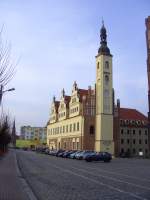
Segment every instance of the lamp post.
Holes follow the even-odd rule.
[[[12,88],[5,90],[3,90],[3,85],[1,85],[0,88],[0,106],[1,104],[3,95],[5,92],[14,91],[15,89],[16,88]]]

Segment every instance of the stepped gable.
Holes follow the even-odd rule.
[[[71,96],[64,95],[66,96],[64,97],[67,108],[69,108],[69,104],[71,97]]]
[[[56,113],[58,113],[58,109],[59,107],[60,101],[55,101],[55,105]]]

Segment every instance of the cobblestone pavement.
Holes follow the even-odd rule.
[[[112,200],[110,199],[119,200],[134,200],[138,199],[143,200],[150,200],[150,160],[142,159],[113,159],[111,163],[95,162],[89,163],[82,161],[67,159],[59,158],[34,152],[17,151],[17,156],[19,165],[22,172],[25,177],[30,185],[38,200]]]
[[[28,197],[26,196],[26,192],[25,192],[23,187],[21,183],[21,177],[19,177],[19,175],[17,171],[17,165],[16,161],[15,152],[11,151],[9,151],[4,157],[0,157],[0,200],[28,200]]]

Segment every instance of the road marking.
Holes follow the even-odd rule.
[[[105,172],[110,174],[119,175],[129,178],[134,179],[140,181],[141,181],[141,180],[146,182],[150,182],[150,180],[142,178],[139,178],[128,175],[115,172],[104,170],[100,168],[90,167],[86,166],[87,169],[92,169],[90,170],[96,169],[94,170]]]
[[[95,176],[101,177],[115,181],[128,184],[133,186],[148,190],[150,190],[150,188],[148,187],[143,186],[132,183],[126,181],[122,181],[122,180],[110,177],[102,175],[96,174],[93,173],[86,170],[73,167],[70,167],[77,170],[82,171]]]
[[[120,175],[125,177],[134,179],[139,181],[143,181],[150,182],[150,180],[142,178],[139,178],[124,174],[115,172],[110,171],[112,172],[105,170],[93,167],[89,168],[91,167],[86,166],[86,168],[91,169],[96,169],[96,170],[105,172],[116,175]],[[54,158],[54,160],[58,160],[59,159],[55,157],[51,157],[49,158]],[[79,162],[81,161],[76,161]],[[78,165],[77,167],[79,167]],[[85,167],[84,165],[83,167]],[[121,167],[120,169],[122,169]]]
[[[120,189],[104,183],[88,177],[83,175],[81,175],[70,170],[64,169],[61,168],[63,167],[59,167],[53,164],[48,164],[51,166],[64,172],[66,172],[82,178],[90,181],[95,183],[106,187],[110,189],[114,190],[118,192],[123,193],[136,198],[142,200],[149,200],[145,198],[144,198],[134,194],[134,193],[124,191]]]

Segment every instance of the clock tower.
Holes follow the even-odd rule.
[[[106,151],[112,154],[114,154],[114,150],[113,131],[113,96],[112,65],[112,56],[109,49],[107,45],[107,36],[106,29],[103,22],[100,32],[100,46],[98,50],[98,53],[96,57],[96,124],[95,145],[95,151],[102,151],[106,152]]]

